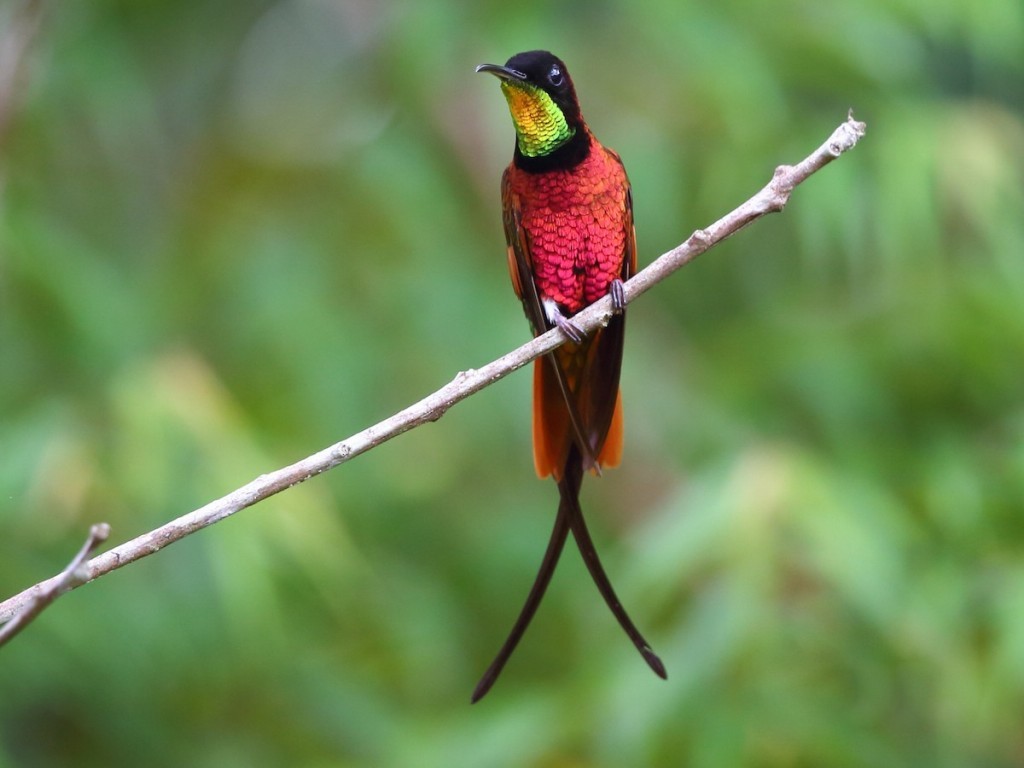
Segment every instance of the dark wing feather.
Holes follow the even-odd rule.
[[[621,405],[619,386],[624,343],[625,323],[625,311],[619,315],[613,316],[606,327],[595,334],[580,376],[581,388],[576,399],[589,442],[601,466],[616,466],[623,441]],[[625,234],[625,251],[619,278],[625,282],[636,272],[636,248],[631,189],[626,181],[622,223]],[[619,155],[611,150],[606,151],[621,166]]]

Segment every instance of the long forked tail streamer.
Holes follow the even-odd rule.
[[[569,527],[568,513],[564,509],[565,504],[560,504],[559,509],[544,557],[531,589],[516,621],[505,642],[477,685],[470,701],[475,704],[490,690],[528,627],[546,591],[556,567],[568,535]]]
[[[585,522],[579,502],[579,491],[582,480],[582,464],[574,445],[570,450],[565,475],[559,484],[562,501],[560,511],[565,507],[568,515],[569,525],[588,571],[611,612],[648,665],[661,679],[667,679],[667,672],[664,665],[634,624],[618,598],[601,562]]]
[[[476,703],[490,690],[528,627],[548,587],[570,530],[573,534],[584,562],[595,584],[615,618],[651,669],[662,679],[668,679],[665,666],[633,623],[617,596],[603,567],[585,522],[579,502],[579,494],[583,473],[583,459],[574,445],[570,450],[563,476],[559,482],[560,504],[546,552],[525,603],[507,639],[475,689],[471,701]]]

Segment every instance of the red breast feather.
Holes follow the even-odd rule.
[[[512,175],[512,186],[522,205],[521,224],[528,236],[536,285],[541,298],[554,299],[566,315],[572,315],[607,294],[611,281],[621,276],[627,236],[625,192],[628,184],[621,163],[595,142],[589,157],[570,170],[555,170],[537,174],[521,172]]]

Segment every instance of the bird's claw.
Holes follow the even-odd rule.
[[[609,293],[611,300],[613,314],[620,315],[624,313],[626,305],[626,299],[624,289],[624,282],[620,279],[614,279],[609,286]]]
[[[558,313],[554,318],[555,325],[566,335],[570,341],[576,344],[581,344],[585,337],[583,330],[571,320]]]

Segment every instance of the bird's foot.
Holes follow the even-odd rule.
[[[576,344],[581,344],[586,336],[581,328],[570,319],[558,312],[553,319],[555,324],[566,336],[571,341]]]
[[[626,305],[626,299],[624,289],[624,282],[620,279],[616,278],[611,283],[609,287],[609,295],[611,296],[612,310],[614,315],[620,315],[624,313]]]
[[[549,322],[560,329],[566,336],[571,341],[576,344],[581,344],[585,338],[585,334],[578,325],[564,315],[558,305],[553,299],[547,298],[542,300],[543,308]]]

